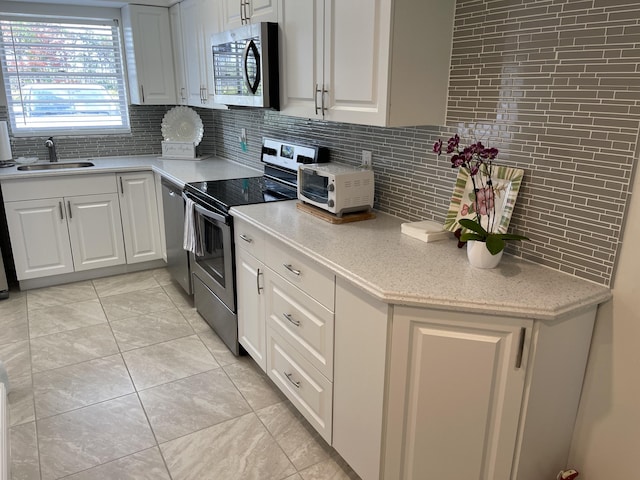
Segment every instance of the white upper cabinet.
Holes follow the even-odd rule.
[[[290,115],[344,122],[383,126],[442,125],[445,119],[449,66],[451,50],[454,2],[395,0],[353,0],[346,2],[331,0],[282,0],[281,25],[283,37],[281,50],[283,75],[282,112]]]
[[[270,22],[278,22],[278,9],[277,0],[222,0],[223,30],[229,30],[249,23]]]
[[[225,108],[227,107],[213,103],[213,62],[210,43],[211,34],[221,32],[221,9],[220,0],[185,0],[179,4],[179,12],[181,37],[174,36],[174,50],[181,50],[182,64],[177,66],[177,78],[184,78],[184,91],[179,92],[179,102],[191,106],[213,108]],[[172,31],[177,32],[177,27]],[[179,72],[182,66],[183,71]]]
[[[181,9],[180,4],[176,4],[169,8],[171,35],[173,46],[173,55],[175,74],[176,100],[179,105],[187,105],[187,93],[186,64],[184,52]]]
[[[169,13],[168,8],[137,5],[126,5],[122,10],[123,27],[131,103],[144,105],[161,104],[176,104],[176,93]]]

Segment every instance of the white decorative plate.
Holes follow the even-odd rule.
[[[164,115],[161,127],[161,131],[165,141],[192,142],[196,146],[202,141],[204,129],[202,121],[198,114],[193,109],[183,106],[176,106],[170,110]]]

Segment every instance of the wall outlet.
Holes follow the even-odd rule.
[[[362,153],[362,166],[368,168],[372,168],[372,153],[371,151],[363,150]]]

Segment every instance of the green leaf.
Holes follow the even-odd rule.
[[[483,242],[485,241],[485,237],[476,233],[468,232],[463,234],[459,237],[461,242],[466,242],[470,240],[474,240]]]
[[[463,227],[485,237],[490,234],[480,225],[480,224],[470,219],[461,219],[459,222],[462,227],[463,225]]]
[[[486,246],[492,255],[495,255],[501,251],[505,248],[505,243],[503,239],[502,239],[500,235],[489,234],[486,240]]]

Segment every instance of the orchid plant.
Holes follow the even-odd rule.
[[[451,164],[452,168],[466,169],[472,182],[473,191],[471,204],[466,204],[461,207],[463,216],[475,212],[475,221],[468,218],[459,219],[459,224],[467,230],[461,233],[459,238],[462,243],[472,240],[484,242],[490,253],[494,256],[505,248],[505,240],[529,240],[528,238],[520,235],[494,232],[496,219],[496,195],[500,187],[494,186],[492,176],[493,161],[499,153],[498,149],[485,147],[480,141],[465,147],[460,146],[460,137],[456,134],[447,141],[445,153],[451,155]],[[439,157],[443,152],[443,140],[438,140],[433,146],[433,150]]]

